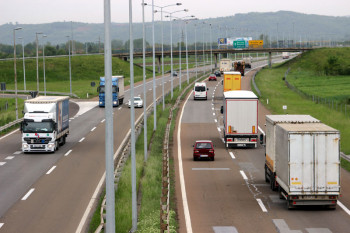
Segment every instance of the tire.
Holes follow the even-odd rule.
[[[274,175],[270,176],[270,184],[272,191],[276,191],[275,178],[272,176]]]
[[[269,183],[269,177],[268,179],[267,168],[265,164],[265,182],[268,183]]]
[[[59,150],[59,146],[60,144],[58,140],[56,140],[55,143],[55,150],[53,151],[58,151]]]
[[[193,161],[197,161],[197,158],[195,157],[193,157]]]
[[[296,208],[292,203],[294,202],[290,201],[287,200],[287,206],[288,210],[295,209]]]
[[[216,159],[213,157],[212,156],[211,161],[214,161]]]
[[[283,192],[281,187],[279,187],[278,190],[279,195],[279,199],[284,199],[284,195],[283,197],[282,193]]]

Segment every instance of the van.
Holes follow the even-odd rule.
[[[203,99],[207,100],[207,91],[210,90],[206,87],[206,83],[204,82],[196,82],[194,86],[194,100],[199,99]]]

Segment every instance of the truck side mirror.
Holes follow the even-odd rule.
[[[20,125],[20,131],[23,132],[23,122],[21,122]]]
[[[209,89],[210,88],[207,88],[207,92]]]
[[[263,144],[264,139],[264,135],[262,134],[260,134],[260,144]]]
[[[223,107],[222,105],[220,110],[221,114],[223,114]]]
[[[222,86],[223,84],[223,79],[221,82]]]

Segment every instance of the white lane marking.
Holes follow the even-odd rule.
[[[259,131],[262,132],[262,133],[265,137],[265,132],[259,127],[261,126],[258,126]]]
[[[11,160],[16,156],[9,156],[4,159],[6,160]]]
[[[31,189],[27,192],[27,194],[20,200],[25,200],[33,193],[35,189],[33,188]]]
[[[123,107],[119,107],[118,110],[119,110]]]
[[[93,131],[97,128],[95,127],[90,130]]]
[[[80,139],[79,142],[81,142],[86,138],[84,137]]]
[[[4,224],[5,223],[0,223],[0,229]]]
[[[13,154],[17,155],[22,153],[22,151],[17,151],[13,153]]]
[[[338,200],[337,203],[349,216],[350,214],[350,210]]]
[[[225,143],[225,142],[224,138],[221,138],[223,143]]]
[[[0,140],[7,137],[8,136],[12,135],[13,134],[18,131],[20,130],[18,129],[15,130],[8,134],[0,138]]]
[[[182,108],[179,122],[178,127],[177,141],[178,143],[178,158],[179,168],[180,184],[182,199],[183,207],[184,211],[185,221],[187,233],[192,233],[192,229],[191,222],[190,214],[188,204],[186,192],[184,174],[183,170],[182,157],[181,138],[180,139],[181,131],[181,123],[183,114],[186,104],[188,100],[191,95],[188,95],[188,97],[185,102]]]
[[[46,174],[48,175],[49,174],[57,167],[55,166],[53,166]]]
[[[248,180],[247,176],[246,175],[243,170],[240,170],[240,172],[244,180]]]
[[[69,150],[64,156],[68,156],[72,151],[73,150]]]
[[[218,126],[217,128],[220,133],[221,131],[221,130]]]
[[[73,118],[75,117],[71,118],[68,119],[72,120],[75,119]]]
[[[229,152],[229,153],[233,160],[234,158],[235,160],[235,157],[233,153],[231,152]]]
[[[263,212],[268,212],[263,203],[261,200],[262,199],[256,199],[259,205]]]
[[[100,121],[102,122],[100,123],[102,123],[106,120],[104,119]]]
[[[209,171],[223,171],[230,170],[230,168],[192,168],[192,170],[197,171],[202,171],[200,170]]]
[[[151,91],[153,89],[151,88],[148,90]]]
[[[217,124],[217,119],[215,119],[214,120]]]
[[[214,110],[214,108],[211,109]]]
[[[68,121],[71,122],[71,120]]]
[[[6,164],[6,162],[0,162],[0,166],[2,166]]]
[[[215,116],[215,113],[213,113],[213,116]]]

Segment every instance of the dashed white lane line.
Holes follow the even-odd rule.
[[[2,166],[6,164],[6,162],[0,162],[0,166]]]
[[[258,126],[259,131],[265,136],[265,132],[259,127],[261,126]]]
[[[240,170],[240,172],[244,180],[248,180],[247,176],[246,175],[243,170]]]
[[[53,166],[46,174],[48,175],[49,174],[57,167],[55,166]]]
[[[221,130],[218,126],[217,128],[220,133],[221,131]]]
[[[211,109],[214,110],[214,108]]]
[[[118,110],[119,110],[123,107],[119,107]]]
[[[263,203],[261,200],[262,199],[256,199],[259,205],[263,212],[268,212]]]
[[[0,230],[4,224],[5,223],[0,223]]]
[[[22,153],[22,151],[17,151],[13,153],[13,154],[17,155]]]
[[[69,150],[64,156],[68,156],[72,151],[73,150]]]
[[[233,153],[231,152],[229,152],[229,153],[233,160],[234,158],[235,160],[235,157]]]
[[[149,91],[153,90],[151,89],[153,88],[149,89]]]
[[[215,116],[215,113],[213,113],[213,116]]]
[[[104,119],[100,121],[102,122],[100,123],[102,123],[106,120]]]
[[[230,168],[192,168],[193,171],[225,171],[230,170]]]
[[[18,129],[15,130],[8,134],[0,138],[0,140],[9,136],[13,134],[18,131],[20,130]]]
[[[225,143],[225,142],[224,138],[221,138],[223,143]]]
[[[79,142],[81,142],[86,138],[84,137],[80,139]]]
[[[35,189],[33,188],[31,189],[27,192],[27,194],[20,200],[25,200],[33,193]]]
[[[95,130],[97,128],[95,127],[91,129],[91,132]]]
[[[217,119],[214,119],[215,123],[217,123]]]
[[[9,156],[4,159],[6,160],[11,160],[16,156]]]
[[[349,216],[350,214],[350,210],[338,200],[337,203]]]
[[[74,118],[69,118],[69,120],[73,120],[75,118],[73,117]]]

